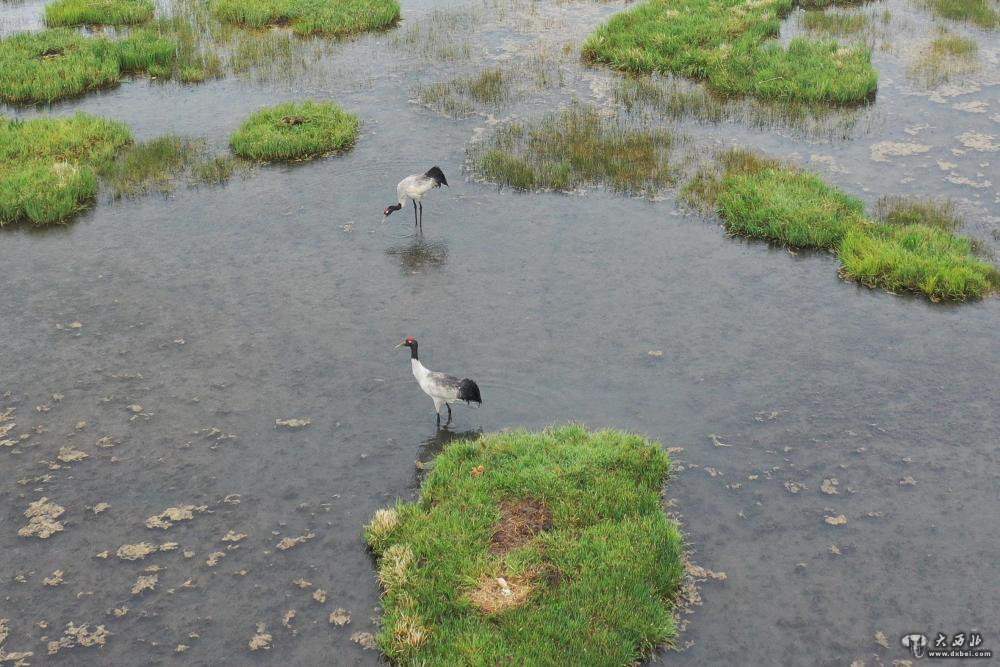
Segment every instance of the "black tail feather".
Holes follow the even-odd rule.
[[[424,175],[429,178],[432,178],[439,186],[442,185],[448,186],[448,184],[445,176],[441,169],[437,166],[433,166],[432,168],[427,171]]]
[[[465,378],[461,381],[458,392],[458,399],[465,401],[468,403],[475,402],[481,405],[482,401],[479,387],[473,380]]]

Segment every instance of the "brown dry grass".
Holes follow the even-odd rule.
[[[530,498],[516,501],[505,501],[501,506],[501,520],[496,529],[491,542],[491,553],[501,555],[526,544],[537,534],[552,527],[552,518],[551,511],[541,502]]]
[[[468,594],[469,600],[481,611],[486,614],[493,614],[520,606],[525,603],[534,589],[534,573],[530,572],[520,575],[495,577],[484,574],[480,579],[477,587]]]

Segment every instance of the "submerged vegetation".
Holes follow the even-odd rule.
[[[802,15],[802,24],[805,29],[811,32],[818,32],[841,37],[853,35],[865,29],[869,24],[868,17],[862,14],[849,14],[816,10],[809,10]]]
[[[50,26],[105,25],[127,25],[143,23],[151,19],[155,10],[154,0],[56,0],[45,7],[45,23]]]
[[[20,121],[0,118],[0,225],[27,221],[36,224],[45,224],[60,221],[70,216],[96,197],[98,186],[97,172],[110,161],[119,149],[132,141],[131,132],[125,124],[82,114],[66,118],[43,118]]]
[[[357,116],[345,111],[334,103],[308,100],[300,103],[287,102],[255,112],[232,136],[230,142],[233,151],[240,157],[261,161],[306,159],[349,148],[355,143],[359,129],[359,120]]]
[[[726,98],[699,84],[656,75],[631,75],[620,78],[614,92],[614,100],[630,112],[648,110],[668,119],[693,119],[703,122],[733,121],[764,129],[780,127],[790,129],[809,137],[830,137],[847,138],[867,112],[867,107],[832,107],[823,104],[786,101],[777,102],[748,98]]]
[[[836,252],[842,261],[841,276],[872,287],[881,287],[893,292],[904,290],[923,294],[934,300],[979,298],[1000,288],[998,269],[974,256],[972,240],[951,233],[959,224],[949,203],[893,197],[881,199],[875,213],[884,221],[876,224],[864,216],[862,202],[830,186],[816,176],[738,148],[721,154],[717,165],[702,167],[681,191],[683,199],[704,211],[717,210],[729,232],[795,247],[825,249]]]
[[[944,32],[921,49],[915,61],[909,69],[909,76],[929,86],[937,85],[948,81],[952,76],[973,73],[979,70],[978,55],[978,46],[975,40]]]
[[[579,426],[565,426],[538,433],[514,432],[452,442],[436,459],[435,466],[423,484],[419,501],[378,511],[366,529],[366,540],[378,558],[378,575],[384,590],[383,617],[377,642],[389,658],[401,664],[525,664],[630,665],[675,636],[674,603],[685,570],[682,537],[677,525],[664,514],[660,496],[670,460],[656,443],[618,431],[591,432]]]
[[[345,36],[366,31],[387,28],[399,21],[400,7],[397,0],[339,0],[334,3],[314,0],[214,0],[213,11],[222,22],[254,28],[260,28],[271,25],[290,24],[294,32],[301,35],[317,34],[331,36]]]
[[[878,76],[871,64],[871,50],[859,45],[847,47],[832,41],[816,41],[796,37],[786,48],[771,39],[778,35],[781,20],[794,6],[794,0],[647,0],[643,4],[615,16],[595,31],[583,45],[582,54],[586,60],[631,73],[671,72],[689,78],[706,81],[716,91],[728,95],[752,95],[763,99],[844,104],[864,102],[876,91]]]
[[[174,136],[165,136],[150,141],[134,144],[102,168],[101,177],[109,186],[113,197],[134,196],[151,189],[167,190],[172,187],[173,178],[183,170],[192,160],[199,150],[199,146],[191,140]]]
[[[29,103],[48,102],[116,84],[123,75],[146,71],[158,67],[165,67],[173,60],[176,46],[173,41],[149,30],[140,30],[119,41],[101,37],[87,37],[63,27],[35,33],[22,33],[0,40],[0,100],[12,103]]]
[[[547,116],[537,123],[530,125],[514,123],[498,128],[491,137],[474,149],[475,167],[482,176],[490,181],[524,190],[539,189],[570,190],[584,184],[602,185],[621,192],[651,194],[676,180],[676,174],[669,162],[669,154],[677,139],[672,133],[663,129],[629,125],[618,118],[602,118],[595,109],[577,103],[562,112]]]
[[[511,72],[499,67],[486,69],[476,76],[454,79],[449,82],[441,82],[425,85],[418,85],[416,89],[417,101],[421,104],[450,116],[458,117],[470,114],[474,109],[474,102],[494,109],[498,108],[510,98],[513,78]]]

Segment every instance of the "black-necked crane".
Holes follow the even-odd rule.
[[[439,167],[435,166],[423,174],[416,174],[408,176],[397,184],[397,204],[387,206],[384,210],[384,216],[386,217],[403,208],[407,200],[413,201],[415,224],[422,232],[422,199],[425,194],[441,185],[448,186],[446,177]]]
[[[437,425],[440,426],[440,407],[447,406],[448,416],[446,427],[451,421],[453,415],[449,404],[464,400],[467,404],[474,402],[481,405],[482,401],[478,385],[472,380],[467,378],[461,379],[457,377],[443,373],[430,371],[422,365],[418,357],[418,341],[410,335],[395,347],[409,347],[411,354],[411,364],[412,372],[423,392],[433,400],[437,418]]]

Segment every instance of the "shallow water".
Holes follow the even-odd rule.
[[[11,619],[6,651],[34,650],[34,664],[379,664],[378,655],[349,640],[353,632],[375,630],[379,589],[359,529],[377,508],[416,493],[419,470],[453,435],[570,421],[636,431],[683,450],[667,494],[684,520],[696,563],[728,575],[726,582],[708,582],[679,642],[688,648],[655,657],[663,664],[886,664],[908,658],[898,639],[911,632],[984,632],[984,647],[1000,649],[1000,570],[994,552],[998,525],[996,380],[1000,300],[944,306],[840,282],[835,258],[726,238],[716,223],[678,209],[671,193],[657,203],[590,190],[582,195],[516,194],[463,178],[466,145],[493,119],[449,119],[410,102],[413,83],[475,73],[488,62],[520,63],[542,50],[557,57],[564,85],[539,89],[528,80],[497,118],[538,116],[572,97],[609,104],[614,74],[584,68],[562,51],[621,5],[404,3],[406,24],[431,24],[435,10],[464,12],[459,32],[471,31],[469,58],[445,62],[382,33],[335,45],[307,70],[281,81],[226,79],[192,87],[139,80],[52,107],[52,113],[92,112],[127,121],[140,139],[171,132],[203,138],[220,150],[245,115],[261,106],[308,95],[337,101],[363,118],[363,136],[347,155],[294,166],[265,166],[228,184],[99,204],[67,226],[49,230],[5,229],[0,236],[4,292],[0,313],[0,405],[30,438],[0,452],[0,617]],[[970,233],[995,249],[1000,215],[999,154],[963,146],[964,132],[1000,137],[999,35],[948,24],[979,41],[983,73],[927,91],[906,79],[907,54],[936,25],[916,7],[892,0],[889,48],[874,52],[881,78],[878,98],[847,138],[731,124],[681,123],[690,140],[677,157],[691,164],[714,148],[742,142],[807,166],[872,205],[880,194],[943,194],[959,200]],[[452,431],[436,432],[431,404],[411,380],[406,352],[392,348],[404,335],[418,336],[427,366],[477,378],[486,401],[480,411],[458,407]],[[398,178],[439,163],[453,185],[427,199],[423,238],[414,235],[408,208],[381,224]],[[17,537],[27,505],[43,495],[65,507],[65,530],[46,540]],[[103,648],[67,648],[48,658],[45,646],[70,622],[106,625],[113,633]],[[0,6],[0,31],[37,28],[41,2]],[[185,503],[208,509],[166,530],[145,528],[146,518]],[[113,556],[119,545],[176,542],[180,548],[131,562]],[[874,160],[872,146],[886,141],[927,146],[925,152]],[[131,587],[149,565],[161,566],[155,590],[132,596]],[[274,636],[271,651],[247,650],[259,622]],[[90,454],[86,460],[61,464],[55,457],[67,445]],[[326,619],[337,606],[350,610],[352,622],[340,629]],[[289,551],[276,550],[279,539],[315,534]],[[310,418],[303,429],[276,428],[275,419]],[[220,539],[231,530],[249,535],[232,550]],[[48,588],[42,580],[61,568],[66,583]],[[829,477],[839,480],[837,496],[819,491]],[[8,115],[30,116],[46,110],[4,108]],[[847,525],[829,526],[823,518],[842,514]],[[218,550],[226,554],[215,567],[205,563]]]

